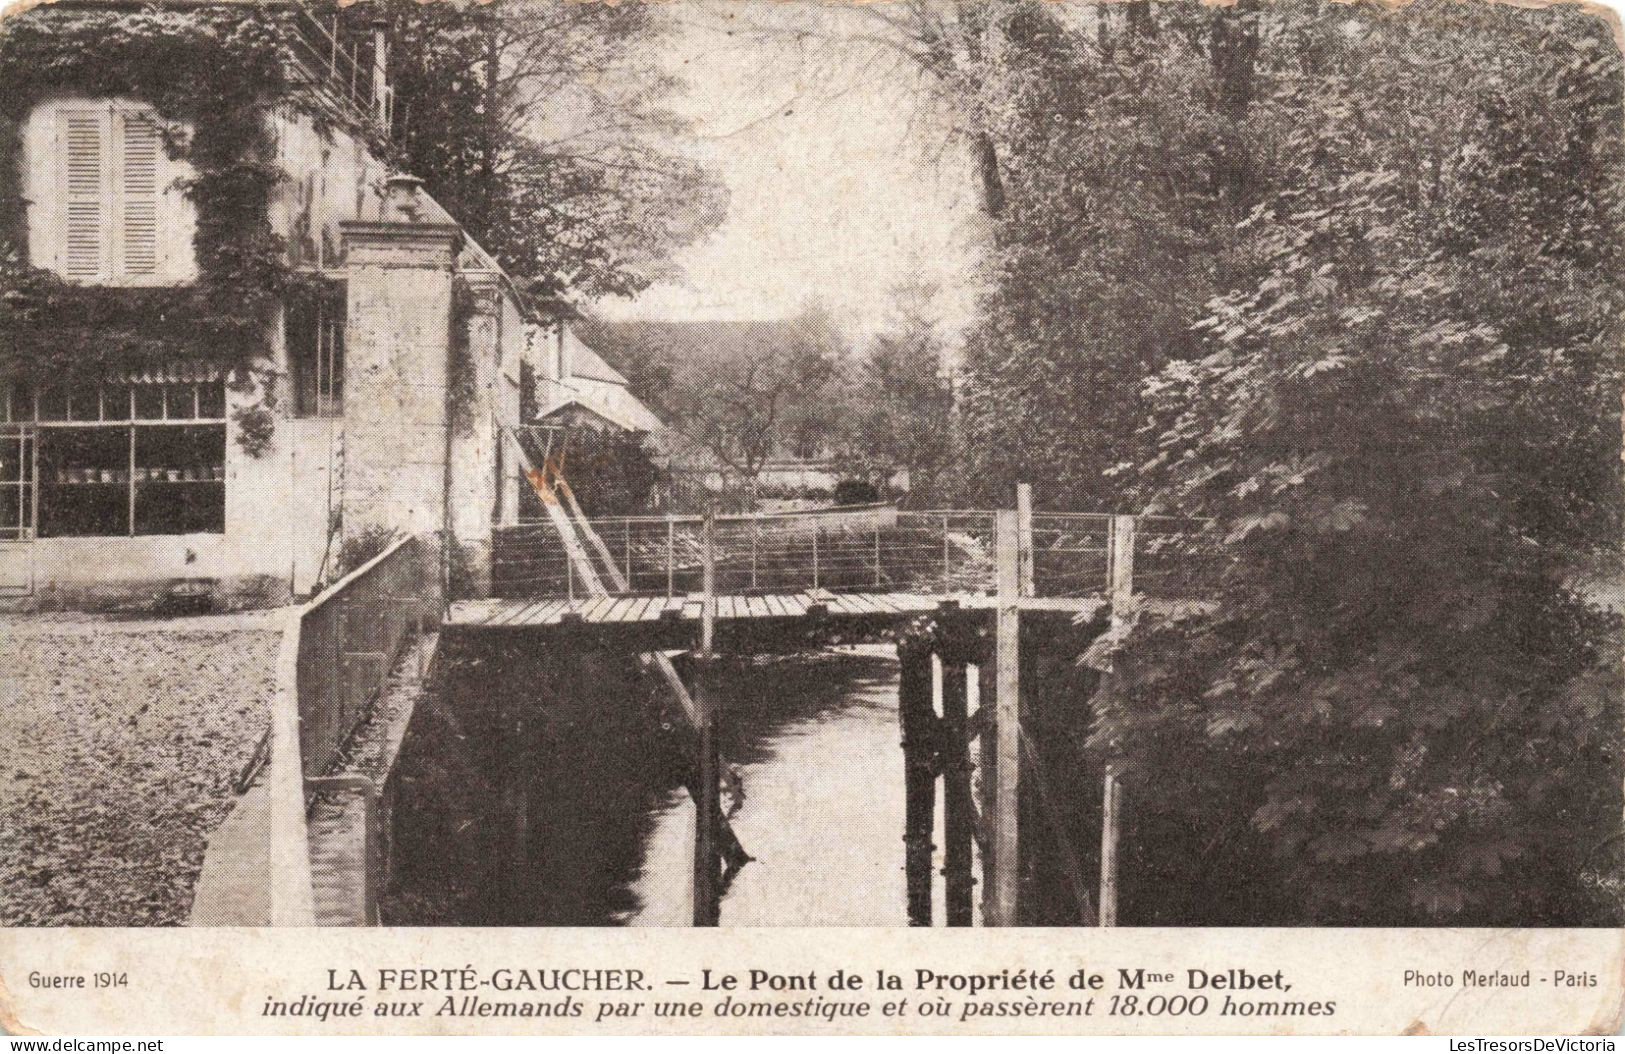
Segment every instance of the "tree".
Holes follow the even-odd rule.
[[[754,503],[756,485],[767,462],[774,457],[822,456],[834,447],[843,411],[836,398],[848,351],[847,342],[825,311],[814,303],[793,318],[739,321],[639,321],[616,323],[586,319],[577,325],[579,335],[629,378],[671,429],[673,472],[723,476]]]
[[[826,316],[814,309],[784,326],[767,326],[761,338],[716,343],[710,356],[689,358],[677,364],[673,389],[666,400],[672,411],[671,427],[737,477],[754,502],[754,490],[767,461],[797,445],[805,450],[810,439],[832,430],[822,393],[835,377],[844,345]]]
[[[940,493],[953,459],[953,388],[945,366],[946,341],[930,306],[935,289],[917,282],[904,284],[895,291],[894,317],[889,326],[875,335],[865,354],[851,362],[844,380],[845,394],[837,401],[842,415],[837,458],[848,474],[883,485],[901,471],[908,472],[910,497],[917,501]]]
[[[400,160],[503,266],[543,302],[634,294],[669,271],[672,252],[709,234],[726,212],[726,192],[712,173],[685,154],[687,125],[666,106],[678,85],[659,59],[666,15],[650,4],[559,4],[537,0],[498,0],[490,4],[418,3],[408,0],[373,0],[338,9],[338,17],[365,33],[374,18],[388,19]]]
[[[1621,335],[1621,69],[1605,23],[1581,13],[1420,4],[1393,18],[1352,9],[1270,9],[1282,22],[1258,55],[1260,95],[1243,130],[1252,151],[1274,162],[1234,251],[1257,277],[1214,299],[1200,322],[1201,354],[1166,365],[1149,384],[1151,456],[1139,467],[1140,496],[1154,507],[1213,520],[1200,551],[1215,562],[1198,605],[1141,614],[1127,634],[1099,650],[1112,667],[1091,744],[1124,771],[1136,800],[1133,918],[1196,922],[1231,904],[1225,922],[1617,924],[1619,903],[1584,887],[1588,859],[1620,831],[1619,623],[1576,589],[1574,571],[1596,552],[1617,552],[1620,517],[1619,346]]]
[[[1000,489],[1019,479],[1045,480],[1043,500],[1074,509],[1121,511],[1122,480],[1113,475],[1143,452],[1137,435],[1147,413],[1139,382],[1167,362],[1196,355],[1200,343],[1190,328],[1239,264],[1231,252],[1240,211],[1235,186],[1246,183],[1246,144],[1238,127],[1246,106],[1221,105],[1236,62],[1219,59],[1238,34],[1217,29],[1225,18],[1251,25],[1254,13],[1189,5],[1125,5],[1099,9],[1092,24],[1070,25],[1059,11],[1023,6],[1007,18],[1003,39],[998,140],[1004,160],[1006,204],[985,262],[983,303],[966,339],[962,408],[966,496],[1005,499]]]

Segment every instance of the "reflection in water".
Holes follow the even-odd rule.
[[[418,714],[402,756],[401,797],[395,811],[395,875],[385,898],[386,920],[397,925],[689,925],[693,813],[670,745],[655,730],[646,682],[605,662],[567,669],[512,653],[468,658],[446,679],[437,699]],[[717,693],[725,712],[721,744],[724,756],[743,776],[746,798],[732,823],[755,860],[739,873],[722,902],[722,926],[906,925],[905,877],[902,870],[903,768],[897,721],[897,660],[891,645],[858,645],[812,653],[733,659],[720,667]],[[520,730],[510,723],[515,712],[527,715]]]
[[[749,761],[740,765],[748,797],[734,824],[743,843],[757,859],[739,873],[722,903],[723,926],[821,925],[838,926],[906,925],[906,890],[901,866],[903,819],[902,765],[897,722],[897,673],[894,648],[861,646],[811,663],[818,676],[780,678],[771,667],[729,686],[728,740],[747,740]],[[644,852],[645,863],[632,889],[643,906],[626,920],[633,926],[688,925],[691,913],[689,866],[694,810],[685,793],[679,791],[659,810]]]

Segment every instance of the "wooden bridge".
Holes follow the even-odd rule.
[[[500,529],[495,541],[492,597],[455,601],[448,607],[447,627],[465,630],[555,634],[580,633],[630,646],[688,648],[700,633],[710,580],[718,631],[737,634],[749,628],[767,633],[804,624],[844,629],[881,629],[942,608],[990,616],[997,605],[998,512],[957,510],[901,512],[883,505],[796,513],[716,517],[711,523],[697,516],[570,519],[596,552],[572,554],[572,541],[551,522]],[[1107,608],[1113,568],[1135,560],[1139,593],[1178,595],[1195,568],[1188,557],[1192,523],[1171,518],[1036,512],[1025,506],[1014,511],[1014,529],[1007,541],[1018,564],[1019,594],[1013,602],[1025,612],[1092,618]],[[593,588],[582,577],[580,558],[589,560],[613,578],[617,588]]]
[[[1077,908],[1068,921],[1111,925],[1115,917],[1116,828],[1120,790],[1106,772],[1098,901],[1082,877],[1074,839],[1041,804],[1051,796],[1024,723],[1040,689],[1023,667],[1040,649],[1067,654],[1136,607],[1204,595],[1215,571],[1203,523],[1172,518],[1033,511],[1030,488],[1018,487],[1015,509],[908,512],[877,506],[768,515],[587,518],[563,478],[537,467],[515,438],[547,520],[497,530],[489,596],[446,597],[448,549],[433,537],[403,539],[296,611],[284,639],[273,728],[238,783],[261,790],[270,833],[243,845],[279,847],[268,861],[242,863],[232,845],[212,846],[205,871],[266,873],[259,906],[236,921],[253,924],[374,923],[386,810],[372,808],[389,781],[343,768],[354,738],[382,695],[389,671],[435,609],[451,634],[516,634],[560,647],[620,652],[664,684],[675,729],[689,737],[694,768],[682,778],[696,809],[693,886],[694,924],[716,926],[727,875],[751,860],[719,807],[722,772],[712,668],[718,649],[746,651],[765,643],[803,645],[823,634],[889,633],[897,641],[906,815],[904,840],[910,923],[932,924],[933,830],[939,780],[943,786],[947,923],[972,925],[973,845],[981,858],[984,925],[1017,925],[1026,920],[1020,890],[1035,823],[1050,826]],[[312,880],[329,836],[305,820],[316,797],[360,793],[362,820],[350,827],[339,889]],[[688,653],[683,676],[671,660],[674,652]]]
[[[716,925],[727,876],[750,860],[719,809],[718,709],[710,672],[716,651],[748,651],[776,635],[799,637],[897,630],[906,805],[905,856],[910,924],[931,925],[932,849],[937,780],[943,781],[947,924],[973,924],[972,845],[978,847],[983,871],[982,921],[989,925],[1021,925],[1022,829],[1047,791],[1023,741],[1023,623],[1076,626],[1078,647],[1137,603],[1192,595],[1192,581],[1214,570],[1201,559],[1203,524],[1182,519],[1033,511],[1030,487],[1018,487],[1016,509],[907,512],[876,506],[766,515],[588,518],[559,474],[537,469],[519,445],[547,521],[499,530],[493,547],[492,597],[455,600],[447,607],[446,629],[458,633],[518,635],[562,645],[635,653],[645,668],[662,676],[694,735],[694,770],[686,781],[696,808],[693,891],[694,925]],[[1079,920],[1109,926],[1115,921],[1116,785],[1107,774],[1099,900],[1081,879],[1069,831],[1052,832],[1065,849]],[[690,653],[686,682],[668,656],[677,650]],[[971,684],[979,686],[980,710],[968,712]]]

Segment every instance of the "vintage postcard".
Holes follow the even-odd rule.
[[[1603,6],[1466,1],[630,0],[64,0],[13,4],[0,20],[0,1024],[9,1034],[1024,1033],[1615,1035],[1625,1014],[1621,353],[1625,336],[1625,71],[1619,17]]]

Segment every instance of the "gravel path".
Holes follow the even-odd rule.
[[[0,616],[0,926],[121,926],[185,924],[207,838],[232,806],[231,780],[249,757],[268,722],[281,626],[276,612],[161,620]]]

